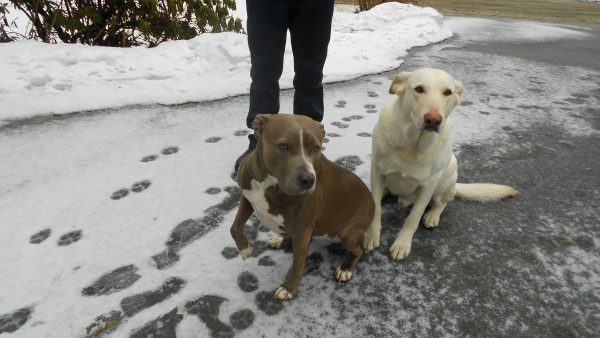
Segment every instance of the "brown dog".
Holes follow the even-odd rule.
[[[293,263],[286,280],[275,292],[275,298],[282,300],[291,299],[296,295],[305,267],[308,249],[312,236],[319,235],[339,236],[344,246],[349,252],[349,256],[343,264],[336,269],[336,280],[345,282],[351,278],[353,269],[364,252],[362,248],[363,235],[374,215],[374,202],[368,189],[358,176],[328,160],[321,152],[322,141],[325,133],[323,125],[305,116],[276,114],[276,115],[263,114],[256,117],[252,125],[258,140],[257,148],[244,159],[239,169],[237,179],[242,192],[239,208],[231,229],[231,234],[244,260],[252,254],[252,247],[243,233],[244,225],[253,211],[263,224],[282,236],[291,238],[293,247]]]

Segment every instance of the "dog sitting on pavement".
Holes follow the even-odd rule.
[[[365,235],[363,246],[367,252],[379,246],[381,227],[381,199],[388,191],[398,196],[398,202],[406,206],[413,205],[409,214],[389,251],[393,260],[405,259],[410,254],[412,238],[422,217],[424,225],[429,229],[439,226],[440,216],[447,204],[456,196],[469,200],[484,201],[493,201],[517,195],[517,191],[509,186],[493,184],[457,184],[457,160],[453,153],[450,138],[450,125],[449,116],[454,107],[459,105],[464,85],[442,70],[425,68],[414,72],[402,72],[394,78],[389,90],[392,97],[383,108],[372,135],[371,189],[375,203],[375,212],[373,221]],[[423,216],[426,208],[430,203],[432,208]]]
[[[293,249],[293,263],[285,281],[275,292],[275,299],[286,300],[296,297],[305,268],[311,236],[320,235],[338,236],[349,253],[348,257],[336,270],[336,281],[348,281],[352,276],[352,271],[364,253],[362,246],[364,233],[373,219],[374,203],[371,194],[361,179],[351,172],[329,161],[321,152],[323,138],[325,134],[323,125],[306,116],[278,114],[258,114],[252,125],[259,144],[242,162],[237,173],[237,180],[242,192],[239,208],[231,229],[231,234],[243,259],[250,258],[253,248],[243,233],[245,223],[254,212],[261,223],[280,235],[267,243],[276,248],[284,237],[291,238]]]

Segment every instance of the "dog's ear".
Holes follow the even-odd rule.
[[[454,93],[455,105],[456,106],[460,105],[461,101],[461,98],[463,90],[463,85],[461,81],[455,80],[455,89]]]
[[[403,72],[397,75],[396,75],[391,84],[389,91],[390,94],[402,94],[405,88],[405,85],[406,81],[411,74],[411,72]]]
[[[323,124],[319,124],[321,132],[323,137],[325,137],[326,134],[325,129]]]
[[[260,138],[262,131],[270,118],[271,118],[272,114],[260,114],[255,117],[255,118],[252,123],[252,127],[257,138]]]

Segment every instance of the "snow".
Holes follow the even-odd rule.
[[[252,271],[260,278],[259,291],[272,291],[280,284],[290,264],[290,256],[279,252],[268,253],[277,265],[270,267],[257,266],[258,258],[226,260],[221,254],[222,247],[234,245],[228,229],[236,212],[228,213],[219,227],[182,249],[178,263],[166,270],[157,270],[149,258],[164,249],[169,234],[180,221],[202,217],[206,208],[218,204],[227,194],[208,195],[206,189],[235,185],[229,177],[232,163],[247,144],[247,138],[232,135],[243,126],[248,97],[235,97],[229,100],[173,107],[150,105],[80,114],[76,119],[56,118],[40,124],[36,121],[18,122],[0,132],[0,255],[0,269],[3,275],[0,290],[0,315],[25,307],[33,308],[32,318],[10,337],[81,337],[97,315],[120,309],[121,299],[157,287],[170,276],[180,276],[188,284],[170,298],[127,319],[111,336],[126,337],[133,331],[177,306],[183,314],[185,302],[210,293],[229,298],[221,308],[221,321],[237,310],[250,307],[257,317],[253,326],[239,335],[272,337],[281,334],[271,318],[254,307],[254,293],[241,292],[235,280],[242,271]],[[18,42],[0,46],[0,113],[4,121],[39,115],[58,114],[126,105],[158,103],[167,104],[220,98],[247,92],[249,66],[244,35],[224,33],[164,44],[154,49],[138,48],[124,49]],[[408,48],[446,38],[452,29],[469,42],[492,38],[516,41],[578,37],[580,33],[564,27],[527,23],[507,27],[503,22],[478,19],[451,19],[442,24],[440,15],[430,9],[392,4],[358,15],[346,12],[336,12],[334,35],[326,73],[330,82],[396,67]],[[378,114],[363,114],[365,102],[379,107],[385,101],[389,79],[384,75],[365,80],[351,90],[340,87],[326,94],[326,131],[342,134],[343,138],[330,137],[324,153],[332,159],[353,154],[368,162],[371,143],[356,134],[371,131]],[[354,330],[355,317],[337,318],[333,324],[327,319],[339,314],[331,299],[319,295],[337,293],[360,304],[359,291],[334,284],[331,272],[339,262],[325,260],[318,274],[303,278],[301,298],[287,304],[284,312],[293,313],[289,326],[300,330],[308,319],[315,329],[348,337],[370,334]],[[509,118],[497,114],[475,120],[469,109],[460,106],[453,115],[457,144],[489,138],[504,127],[533,122],[537,117],[523,110]],[[130,288],[106,296],[83,297],[80,291],[104,273],[134,263],[141,278]],[[553,74],[543,89],[561,99],[569,96],[559,80],[568,81],[573,73],[582,78],[589,71],[568,69],[553,73],[545,65],[511,64],[499,57],[486,61],[530,78],[537,74]],[[494,83],[503,93],[515,96],[528,85],[492,74],[473,74],[472,64],[455,64],[458,78],[469,84],[476,78]],[[554,110],[546,113],[550,123],[571,127],[572,132],[593,133],[589,123]],[[209,335],[205,323],[187,314],[177,328],[178,337],[200,337]],[[397,298],[423,297],[419,290],[429,278],[408,270],[396,278],[416,277],[420,283],[399,288]],[[113,192],[144,179],[153,182],[149,188],[116,201],[109,198]],[[465,100],[472,100],[473,113],[488,106],[472,98],[488,96],[489,86],[466,86]],[[536,97],[493,97],[490,103],[496,107],[535,103]],[[61,235],[73,230],[82,230],[82,239],[66,247],[55,244]],[[29,236],[47,227],[53,231],[49,239],[37,245],[29,244]],[[364,116],[344,129],[334,128],[330,122],[355,114]],[[282,111],[290,111],[292,92],[282,92]],[[369,163],[364,163],[355,172],[367,183],[369,175]],[[388,325],[397,331],[395,319],[410,319],[409,310],[401,310]],[[311,251],[323,251],[330,239],[315,239]],[[179,153],[164,156],[159,150],[169,146],[179,146]],[[435,325],[424,315],[419,323],[406,323],[422,328]],[[372,278],[359,269],[353,277],[358,283]],[[159,155],[155,161],[144,163],[139,159],[149,154]],[[348,108],[335,110],[334,104],[344,99]],[[224,137],[218,142],[208,144],[205,140],[213,136]],[[314,316],[314,312],[328,311],[331,316]],[[281,83],[292,78],[288,68]],[[366,90],[374,90],[378,97],[366,96]],[[258,240],[267,240],[267,233],[259,233]],[[591,87],[568,82],[588,91]],[[575,252],[584,260],[585,252]]]
[[[525,42],[542,41],[560,39],[574,39],[586,37],[587,33],[577,30],[572,29],[573,26],[554,24],[541,24],[537,22],[521,21],[496,20],[480,18],[449,18],[445,23],[447,27],[459,36],[473,42],[482,41],[520,41]]]
[[[0,71],[3,75],[0,81],[0,122],[39,115],[60,114],[139,104],[177,104],[218,99],[248,93],[250,82],[250,61],[246,35],[233,33],[202,34],[191,40],[166,42],[155,48],[138,47],[125,49],[65,44],[50,45],[31,41],[20,41],[0,45]],[[331,40],[324,72],[324,82],[340,81],[396,68],[402,63],[401,57],[411,48],[444,40],[453,34],[442,23],[442,16],[433,9],[395,3],[388,3],[358,14],[337,10],[334,15]],[[285,55],[284,71],[280,81],[281,88],[291,88],[293,76],[292,51],[288,40]],[[240,2],[236,13],[244,19],[244,3]]]
[[[138,47],[125,49],[60,43],[51,45],[33,41],[22,41],[0,44],[0,118],[0,124],[12,120],[42,115],[57,115],[83,111],[140,104],[178,104],[218,99],[248,93],[250,82],[249,74],[250,64],[246,35],[233,33],[202,34],[191,40],[166,42],[155,48]],[[409,49],[441,41],[451,36],[453,31],[475,41],[485,39],[520,39],[526,41],[562,38],[576,38],[585,34],[564,27],[528,22],[513,23],[484,19],[451,19],[444,22],[442,16],[433,9],[391,2],[378,6],[369,11],[355,14],[340,6],[334,13],[332,35],[324,72],[324,83],[346,80],[397,68]],[[292,88],[293,59],[288,37],[284,68],[280,83],[281,88]],[[241,1],[235,14],[245,20],[245,3]],[[16,17],[22,29],[25,25],[20,18]],[[481,31],[476,27],[490,27]]]

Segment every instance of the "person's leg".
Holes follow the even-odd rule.
[[[246,119],[247,128],[252,128],[252,123],[257,114],[279,112],[279,86],[278,82],[282,72],[288,22],[288,10],[289,6],[286,2],[279,0],[246,0],[247,12],[247,30],[248,42],[251,58],[251,69],[250,73],[251,79],[249,110]],[[257,141],[253,134],[249,134],[249,147],[235,162],[234,169],[236,173],[244,158],[256,147]]]
[[[324,112],[322,79],[323,75],[323,67],[326,59],[328,46],[330,39],[334,0],[298,0],[290,11],[290,20],[289,27],[294,58],[294,68],[295,72],[294,83],[295,92],[294,97],[294,114],[309,116],[315,120],[322,121]]]
[[[282,72],[288,21],[288,3],[280,0],[247,0],[247,29],[248,41],[251,57],[251,72],[250,103],[246,123],[247,127],[251,128],[252,122],[257,114],[279,112],[279,86],[278,82]]]

